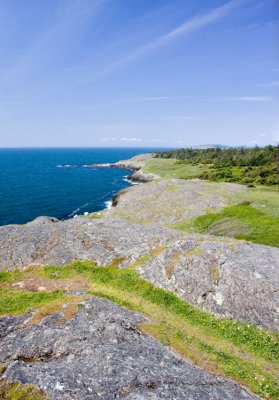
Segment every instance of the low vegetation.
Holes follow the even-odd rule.
[[[97,267],[93,262],[78,261],[63,267],[49,266],[32,271],[34,275],[38,274],[41,279],[59,281],[74,279],[81,275],[88,280],[88,292],[92,295],[105,297],[122,306],[145,314],[150,320],[142,325],[141,329],[159,339],[163,344],[171,347],[190,360],[213,373],[220,374],[227,376],[247,386],[254,392],[267,399],[275,399],[279,397],[278,378],[278,371],[279,351],[278,338],[274,333],[259,329],[251,325],[237,322],[231,320],[217,319],[213,315],[203,312],[188,304],[171,292],[158,288],[140,278],[137,273],[136,266],[118,270],[117,266],[120,260],[116,260],[111,266],[103,267]],[[1,310],[2,315],[17,313],[27,309],[28,298],[24,291],[14,289],[13,285],[18,279],[16,273],[6,272],[5,277],[5,288],[6,296],[0,298]],[[66,295],[62,292],[30,293],[29,309],[40,305],[44,302],[51,304],[54,298],[61,299]],[[24,281],[24,272],[20,275],[20,280]],[[27,306],[18,306],[17,302],[21,302]],[[49,312],[55,312],[54,308],[50,307]],[[140,264],[145,261],[141,259]]]
[[[251,206],[249,202],[244,202],[241,204],[225,208],[217,213],[209,213],[198,217],[193,220],[189,220],[183,221],[172,226],[174,228],[190,232],[205,233],[220,236],[227,236],[250,241],[255,243],[279,247],[279,217],[269,215]]]
[[[219,148],[197,149],[186,148],[170,151],[166,151],[155,153],[155,157],[161,159],[167,159],[176,160],[176,165],[180,172],[183,179],[183,165],[186,171],[189,171],[189,165],[192,168],[199,167],[201,171],[195,170],[195,176],[205,180],[218,181],[234,182],[251,185],[275,185],[279,183],[278,178],[277,149],[275,146],[265,146],[267,147],[243,148],[233,148],[223,149]]]
[[[61,300],[62,302],[66,300],[66,298],[63,291],[43,292],[39,292],[19,291],[12,289],[0,289],[0,315],[11,314],[22,314],[26,312],[32,311],[37,308],[44,305],[56,300]]]
[[[159,176],[164,179],[178,178],[183,179],[188,179],[195,178],[199,176],[204,172],[208,170],[207,166],[200,165],[184,164],[179,163],[176,159],[170,159],[152,158],[154,159],[146,160],[144,170],[149,173],[152,173]]]
[[[5,371],[5,366],[0,364],[0,396],[1,400],[49,400],[48,396],[44,392],[37,388],[33,385],[26,385],[18,383],[8,383],[7,380],[2,378],[2,376]]]

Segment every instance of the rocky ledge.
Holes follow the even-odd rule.
[[[131,159],[119,161],[114,163],[109,163],[93,164],[85,166],[88,168],[117,168],[126,169],[134,172],[129,175],[127,179],[133,182],[144,183],[160,178],[154,174],[148,173],[144,171],[145,161],[151,158],[153,156],[150,154],[143,154],[145,155],[136,156]]]
[[[211,375],[174,354],[156,340],[141,332],[138,325],[145,321],[145,317],[120,307],[105,299],[93,298],[84,302],[75,316],[61,325],[59,321],[62,315],[56,314],[45,317],[39,325],[29,325],[30,314],[19,317],[5,317],[0,322],[1,337],[0,342],[1,349],[0,362],[6,364],[6,370],[2,376],[3,381],[33,384],[45,391],[49,398],[57,400],[70,400],[74,399],[87,400],[99,399],[106,400],[120,399],[139,400],[158,399],[197,400],[224,400],[255,400],[259,398],[243,388],[225,379]]]
[[[157,286],[171,290],[183,299],[204,310],[212,312],[219,316],[232,318],[242,321],[249,321],[263,327],[279,331],[279,298],[278,294],[279,282],[279,249],[244,242],[228,238],[219,238],[211,236],[187,235],[178,231],[154,225],[146,225],[134,224],[119,218],[109,219],[91,219],[83,216],[63,222],[48,218],[39,218],[23,226],[13,225],[0,228],[0,270],[22,269],[30,265],[62,265],[77,260],[94,260],[100,266],[107,265],[117,258],[121,258],[120,268],[124,268],[136,262],[139,258],[146,257],[146,261],[138,269],[143,278]]]

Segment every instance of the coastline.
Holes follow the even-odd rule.
[[[118,161],[114,163],[104,163],[87,165],[86,168],[116,168],[125,169],[133,172],[125,178],[130,182],[139,183],[145,183],[153,180],[160,177],[153,174],[144,171],[144,167],[145,165],[144,160],[152,157],[152,153],[149,153],[137,156],[136,156],[131,159]]]

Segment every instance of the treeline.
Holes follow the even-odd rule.
[[[155,157],[177,159],[179,163],[198,165],[205,165],[208,167],[198,176],[202,179],[222,181],[237,182],[247,184],[260,184],[273,185],[278,184],[277,147],[269,145],[265,147],[243,148],[229,148],[223,149],[219,148],[197,149],[188,148],[159,152],[155,153]]]

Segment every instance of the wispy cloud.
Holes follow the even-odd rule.
[[[108,138],[104,137],[106,138],[102,138],[99,140],[106,142],[110,141],[111,142],[142,142],[142,138],[132,137],[123,137],[119,138],[111,137],[113,138]]]
[[[256,102],[267,102],[272,101],[272,99],[271,97],[263,96],[236,96],[234,97],[228,97],[223,99],[226,100],[237,101]]]
[[[279,86],[279,81],[273,81],[265,84],[257,85],[260,87],[275,87]]]
[[[184,36],[221,20],[242,4],[244,0],[233,0],[219,7],[212,9],[206,13],[198,15],[190,19],[163,35],[133,50],[128,54],[113,62],[98,75],[99,76],[105,75],[136,60],[144,57],[152,52],[170,44]]]
[[[46,30],[42,34],[38,36],[37,40],[30,45],[23,53],[22,57],[18,60],[16,64],[12,65],[7,72],[2,78],[4,81],[10,80],[15,77],[20,76],[20,77],[31,70],[34,65],[43,64],[46,58],[51,59],[51,54],[56,54],[60,40],[63,44],[70,34],[78,31],[82,25],[94,15],[101,5],[102,5],[110,0],[70,0],[65,3],[65,6],[58,8],[51,22]]]
[[[255,102],[267,102],[272,100],[272,98],[268,96],[228,96],[224,97],[218,96],[214,97],[196,96],[192,96],[183,95],[179,96],[154,96],[127,98],[117,99],[124,102],[151,102],[170,101],[174,101],[179,100],[183,101],[189,99],[199,101],[232,101]],[[185,117],[188,118],[190,117]]]
[[[119,99],[120,101],[131,102],[152,102],[163,101],[182,100],[192,98],[192,96],[188,96],[184,95],[186,96],[155,96],[139,97],[125,98]]]
[[[105,142],[118,142],[143,143],[162,143],[166,142],[166,140],[157,138],[149,138],[149,139],[137,137],[122,137],[118,138],[114,137],[109,137],[111,138],[103,137],[105,138],[101,138],[100,141]]]

